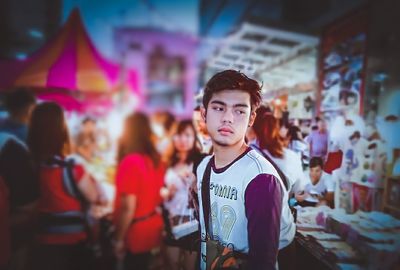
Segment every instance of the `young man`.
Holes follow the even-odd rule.
[[[262,156],[247,146],[244,140],[247,128],[253,124],[256,115],[255,110],[261,102],[260,85],[240,72],[227,70],[213,76],[207,84],[204,93],[202,114],[213,143],[214,155],[205,158],[197,169],[198,189],[202,242],[201,259],[201,269],[206,269],[207,252],[205,242],[206,234],[203,210],[204,203],[201,195],[203,175],[209,162],[211,162],[210,187],[210,237],[225,246],[233,248],[235,252],[243,253],[247,260],[249,269],[276,269],[278,249],[286,246],[293,241],[295,230],[295,226],[288,205],[288,195],[282,182],[273,166]]]
[[[309,166],[310,168],[309,173],[309,177],[306,177],[307,181],[304,186],[304,190],[297,193],[295,197],[299,205],[304,206],[310,206],[327,205],[333,208],[334,190],[334,184],[329,174],[323,172],[323,162],[322,158],[318,157],[313,157],[310,161]]]
[[[30,89],[20,88],[16,90],[9,93],[6,97],[5,102],[5,106],[8,113],[8,117],[4,119],[0,119],[0,132],[4,132],[9,133],[15,136],[20,140],[26,144],[26,140],[28,131],[28,124],[31,113],[36,104],[36,99],[34,95]]]
[[[0,176],[8,193],[7,202],[8,207],[7,218],[9,222],[6,233],[11,237],[12,251],[12,255],[8,263],[10,269],[27,267],[29,251],[34,230],[32,224],[34,223],[36,211],[36,201],[39,195],[39,189],[37,177],[33,163],[32,158],[26,145],[26,141],[28,130],[28,124],[31,112],[35,106],[36,102],[36,98],[30,89],[20,88],[8,93],[5,99],[5,106],[8,112],[8,117],[4,119],[0,119]],[[0,237],[0,242],[4,241]]]

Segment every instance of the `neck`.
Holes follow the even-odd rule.
[[[214,144],[213,145],[214,147],[215,165],[217,168],[221,168],[226,166],[236,159],[239,156],[245,151],[246,151],[247,147],[248,147],[244,141],[241,141],[241,142],[232,146],[222,146]]]
[[[188,155],[188,152],[184,151],[186,152],[179,152],[178,155],[179,159],[179,163],[185,163],[186,160]]]
[[[311,179],[312,184],[315,185],[319,182],[320,178],[316,179]]]

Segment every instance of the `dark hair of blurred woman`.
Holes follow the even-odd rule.
[[[51,102],[46,102],[37,105],[32,114],[30,122],[30,125],[27,142],[36,163],[44,162],[55,156],[65,157],[70,151],[70,140],[64,114],[62,109],[58,104]]]
[[[274,157],[278,158],[282,158],[284,155],[284,139],[280,136],[279,131],[280,129],[278,120],[271,113],[267,112],[260,114],[257,111],[257,115],[253,125],[254,133],[255,131],[261,149],[267,149],[270,154]]]
[[[301,134],[301,131],[299,127],[294,125],[290,125],[288,130],[288,134],[287,135],[291,143],[291,141],[299,140],[302,140],[302,138],[298,135]]]
[[[119,142],[117,160],[119,164],[125,156],[131,153],[139,153],[148,155],[152,160],[156,167],[159,165],[161,159],[159,154],[154,146],[152,140],[153,134],[151,130],[150,123],[148,118],[144,113],[137,112],[127,117],[125,123],[124,132],[121,137]]]
[[[195,136],[195,138],[193,146],[189,152],[186,158],[185,163],[188,164],[192,163],[196,163],[201,153],[199,146],[199,142],[197,138],[197,136]],[[186,129],[188,128],[192,129],[193,133],[196,134],[196,131],[194,126],[192,120],[182,120],[177,124],[175,134],[183,134]],[[176,165],[179,161],[179,153],[176,147],[171,147],[174,149],[171,149],[169,155],[167,155],[168,167],[172,167]]]

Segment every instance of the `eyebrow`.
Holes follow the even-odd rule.
[[[218,100],[214,100],[210,102],[212,104],[216,104],[224,106],[226,106],[228,105],[224,102]],[[250,107],[246,104],[238,103],[240,104],[234,104],[233,107],[242,107],[246,108]]]

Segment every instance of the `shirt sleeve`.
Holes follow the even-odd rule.
[[[278,252],[280,231],[280,225],[282,206],[282,189],[278,179],[275,176],[267,174],[260,174],[253,179],[247,187],[245,193],[245,206],[246,216],[248,220],[249,261],[250,266],[249,269],[275,269],[276,265]]]
[[[334,184],[332,176],[328,174],[324,174],[324,182],[328,193],[329,192],[334,192]]]
[[[130,194],[137,195],[140,191],[140,181],[142,174],[142,167],[143,165],[138,156],[126,156],[121,162],[118,166],[116,177],[116,187],[119,193],[126,194]]]

